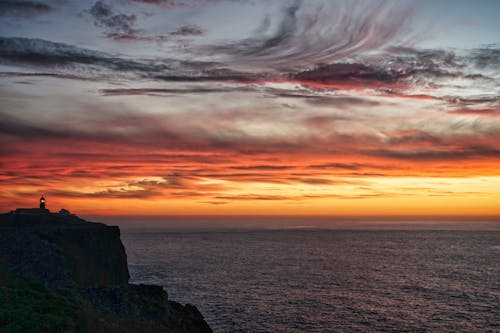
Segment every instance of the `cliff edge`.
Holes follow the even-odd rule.
[[[180,332],[207,333],[212,331],[199,311],[192,305],[183,305],[169,300],[166,292],[159,286],[128,284],[129,276],[126,253],[120,238],[120,229],[116,226],[88,222],[73,215],[64,215],[52,213],[18,214],[13,212],[0,215],[0,331],[5,332]]]

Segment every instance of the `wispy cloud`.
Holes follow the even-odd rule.
[[[171,31],[171,35],[178,36],[199,36],[203,35],[203,31],[202,28],[197,25],[186,25],[179,27],[176,31],[172,32]]]
[[[375,50],[402,36],[405,32],[405,26],[411,14],[411,8],[399,4],[395,6],[382,2],[365,2],[355,1],[347,3],[311,3],[300,1],[295,1],[290,5],[286,6],[278,23],[273,25],[270,17],[266,17],[254,36],[238,41],[231,41],[226,44],[210,45],[203,48],[199,52],[212,52],[228,55],[227,61],[239,64],[251,64],[258,66],[280,68],[298,68],[321,63],[337,61],[348,58],[365,51]]]
[[[0,1],[0,16],[18,18],[32,18],[37,16],[46,14],[50,13],[54,9],[48,4],[43,2],[37,1],[6,1]]]

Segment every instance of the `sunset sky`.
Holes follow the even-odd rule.
[[[369,1],[147,0],[81,1],[50,0],[44,1],[0,1],[0,211],[35,205],[43,193],[51,210],[66,208],[80,215],[104,216],[231,215],[428,216],[500,217],[500,19],[500,1]]]

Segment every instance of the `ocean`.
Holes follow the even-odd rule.
[[[127,252],[132,283],[160,284],[167,290],[170,299],[196,305],[216,333],[263,332],[500,332],[500,231],[394,230],[312,230],[154,231],[124,230],[121,235]]]

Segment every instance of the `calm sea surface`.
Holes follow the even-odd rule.
[[[173,300],[196,305],[216,332],[484,332],[500,332],[500,231],[366,231],[326,230],[304,231],[169,232],[123,232],[122,239],[126,247],[132,282],[163,285]]]

